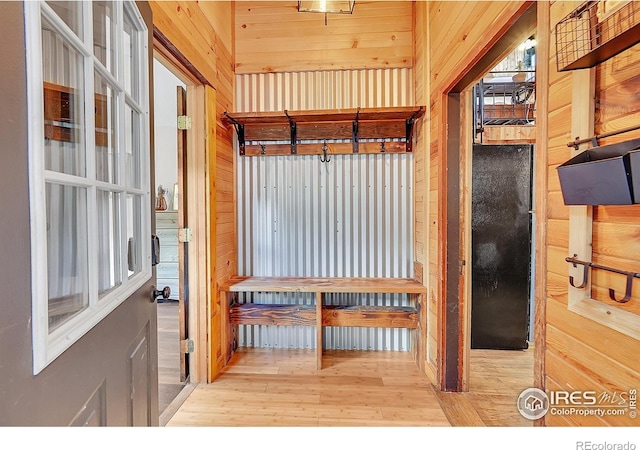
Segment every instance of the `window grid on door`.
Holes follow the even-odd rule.
[[[32,251],[32,288],[34,375],[39,372],[146,282],[151,276],[150,248],[149,109],[147,28],[134,3],[129,1],[42,1],[24,3],[27,27],[29,119],[29,148]]]

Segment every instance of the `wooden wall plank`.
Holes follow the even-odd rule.
[[[413,66],[413,26],[412,3],[389,1],[357,2],[352,15],[329,14],[325,25],[323,14],[299,13],[295,2],[248,1],[235,4],[235,73],[253,73],[347,69],[409,67]]]
[[[215,32],[201,11],[193,3],[185,8],[179,2],[171,1],[151,1],[150,5],[152,9],[154,26],[171,41],[171,42],[207,80],[213,87],[217,86],[215,39]]]
[[[570,312],[565,315],[559,312],[548,325],[547,332],[548,346],[570,363],[579,367],[580,371],[602,382],[608,383],[619,390],[628,390],[637,386],[638,378],[633,370],[626,361],[621,363],[612,358],[612,354],[618,357],[624,356],[600,343],[586,342],[580,331],[577,336],[572,336],[557,328],[555,324],[559,324],[562,328],[566,328],[564,321],[571,318],[575,321],[576,315]],[[627,349],[626,355],[630,356],[633,352]],[[637,368],[638,363],[632,360],[632,364]],[[614,340],[608,339],[610,345]],[[562,378],[556,376],[557,381]]]
[[[429,117],[425,117],[418,122],[414,151],[415,165],[415,175],[414,204],[415,214],[414,257],[422,269],[420,277],[430,293],[424,297],[422,305],[427,311],[421,311],[421,316],[425,322],[423,327],[419,331],[417,355],[420,368],[426,373],[432,383],[437,384],[437,346],[438,302],[431,292],[433,288],[433,277],[429,276],[431,260],[428,249],[432,246],[430,231],[430,222],[437,222],[437,214],[432,220],[432,215],[436,213],[431,206],[430,182],[437,173],[437,168],[431,167],[430,149],[431,141],[431,122]],[[429,105],[430,85],[430,62],[429,53],[430,49],[428,38],[429,9],[426,2],[416,2],[415,7],[415,31],[414,35],[415,58],[414,73],[416,102],[420,105]]]
[[[199,1],[198,6],[211,25],[217,36],[225,47],[230,51],[233,49],[233,20],[229,19],[233,17],[232,5],[232,1],[215,0],[217,1]]]
[[[484,130],[482,136],[482,142],[487,145],[500,144],[536,143],[536,126],[527,125],[522,126],[484,126]]]
[[[563,415],[547,413],[545,417],[545,424],[552,426],[590,427],[604,426],[607,424],[602,419],[596,416]],[[559,391],[567,389],[567,387],[562,385],[551,379],[548,382],[548,390]],[[549,360],[554,361],[552,355],[554,354],[548,351],[547,355]]]

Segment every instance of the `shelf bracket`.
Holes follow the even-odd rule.
[[[405,141],[406,148],[406,152],[412,152],[413,142],[413,132],[415,120],[415,117],[416,113],[414,113],[410,118],[406,120],[406,143]]]
[[[293,155],[297,154],[297,126],[294,120],[289,116],[288,111],[285,110],[284,112],[289,121],[291,133],[291,154]]]
[[[226,112],[224,112],[224,116],[232,123],[236,131],[239,147],[239,154],[243,157],[245,154],[246,147],[245,134],[245,130],[244,125],[232,117]]]
[[[359,133],[358,120],[359,116],[360,108],[358,108],[356,114],[356,116],[352,124],[352,139],[353,153],[359,153]]]

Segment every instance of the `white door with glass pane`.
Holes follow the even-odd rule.
[[[25,1],[27,35],[30,134],[29,143],[33,292],[32,301],[34,374],[39,374],[71,347],[91,335],[90,331],[100,323],[100,333],[105,334],[110,314],[117,308],[131,308],[133,314],[142,314],[141,323],[155,323],[155,307],[148,298],[153,273],[151,263],[151,131],[149,111],[150,25],[133,1]],[[131,342],[126,361],[132,402],[134,385],[152,387],[154,383],[140,377],[154,378],[155,341],[148,330],[140,334],[139,343]],[[132,423],[145,424],[139,408],[129,414]],[[114,323],[112,333],[124,332]],[[154,420],[147,409],[146,416],[151,425]],[[146,301],[145,307],[135,303]]]

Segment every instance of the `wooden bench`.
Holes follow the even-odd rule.
[[[416,280],[408,278],[340,278],[336,277],[322,278],[296,277],[232,277],[221,289],[221,310],[223,322],[222,341],[225,363],[227,362],[237,347],[237,325],[313,326],[317,330],[317,368],[322,369],[322,332],[324,326],[402,328],[417,330],[423,329],[426,324],[426,309],[424,304],[426,295],[426,287]],[[323,305],[323,295],[333,293],[372,293],[409,294],[411,299],[411,307],[373,306],[347,306]],[[295,292],[315,294],[315,305],[237,303],[237,294],[241,292]],[[413,333],[413,350],[415,355],[417,333]]]

